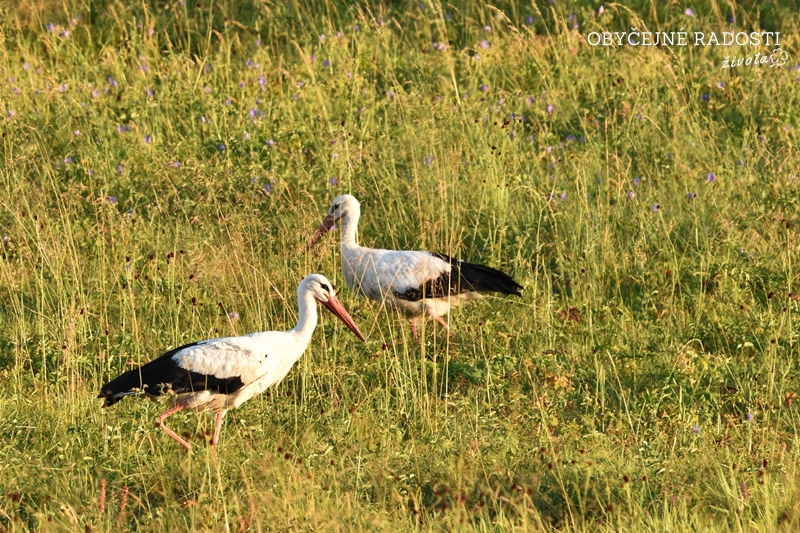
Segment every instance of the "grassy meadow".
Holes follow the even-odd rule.
[[[634,2],[626,6],[587,0],[524,3],[421,0],[396,2],[179,0],[21,0],[0,5],[0,531],[798,531],[800,522],[798,321],[800,317],[800,197],[798,23],[794,2]],[[369,342],[362,344],[324,309],[310,348],[282,384],[227,415],[218,450],[207,447],[214,416],[179,412],[168,424],[195,445],[189,454],[152,423],[164,406],[132,397],[107,410],[96,397],[102,383],[174,346],[201,339],[295,326],[297,282],[313,271],[331,278]],[[428,322],[415,342],[404,319],[350,293],[341,278],[337,232],[306,254],[303,247],[334,197],[349,191],[362,202],[360,243],[379,247],[433,250],[503,269],[524,285],[524,298],[487,297],[451,314],[452,335]],[[630,31],[779,31],[789,63],[722,69],[725,55],[750,56],[766,47],[592,47],[585,38],[592,31]]]

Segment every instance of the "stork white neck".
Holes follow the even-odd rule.
[[[317,303],[312,292],[302,287],[303,290],[298,289],[298,323],[293,329],[289,331],[297,340],[298,345],[302,347],[301,354],[309,343],[318,321]]]
[[[357,203],[355,206],[350,208],[342,217],[340,220],[341,230],[341,245],[347,247],[353,247],[358,246],[356,239],[357,227],[360,216],[360,209]]]

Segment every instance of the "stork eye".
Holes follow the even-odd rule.
[[[326,285],[322,284],[320,284],[321,289],[327,294],[330,294],[329,289]]]

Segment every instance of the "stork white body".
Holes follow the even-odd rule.
[[[144,394],[152,398],[169,395],[173,406],[156,418],[156,425],[185,447],[191,449],[190,445],[162,423],[168,416],[187,408],[199,411],[212,411],[216,413],[215,429],[211,444],[215,445],[218,441],[222,418],[229,409],[233,409],[272,386],[282,381],[307,348],[317,323],[317,302],[326,306],[363,340],[363,336],[335,296],[332,286],[324,276],[313,274],[303,279],[298,287],[299,320],[295,328],[285,332],[271,331],[254,333],[242,336],[206,340],[174,349],[138,369],[128,371],[104,386],[99,396],[106,399],[106,406],[112,405],[127,395]]]
[[[323,223],[312,238],[309,247],[313,246],[325,232],[332,228],[335,222],[339,221],[341,228],[341,255],[343,274],[348,287],[358,294],[379,302],[402,313],[409,318],[415,337],[417,323],[426,318],[435,319],[447,329],[447,324],[442,317],[448,314],[451,308],[466,300],[482,298],[480,292],[496,292],[519,295],[521,287],[507,275],[495,269],[454,259],[442,254],[422,251],[398,251],[365,247],[358,245],[356,237],[358,223],[361,214],[359,202],[352,195],[341,195],[334,200]]]

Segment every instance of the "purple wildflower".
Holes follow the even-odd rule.
[[[226,145],[223,143],[222,143],[218,146],[218,150],[221,152],[226,150]]]
[[[52,32],[55,28],[54,24],[50,22],[46,25],[46,28],[48,32]]]
[[[704,101],[708,101],[710,97],[708,93],[703,93],[701,96],[702,100]]]
[[[533,23],[534,19],[534,17],[532,16],[528,16],[526,19],[526,23],[527,25],[531,25]]]
[[[257,37],[255,41],[255,45],[256,47],[260,47],[261,43],[261,41],[260,37]]]
[[[339,185],[338,184],[338,180],[335,176],[331,176],[329,179],[329,184],[333,186]]]
[[[598,15],[602,15],[604,12],[604,7],[605,6],[601,5],[598,10]]]
[[[116,167],[116,171],[118,175],[122,173],[124,166],[123,164],[120,164]]]
[[[211,90],[210,86],[206,85],[204,88],[204,91],[209,94],[212,92],[212,88]]]
[[[146,144],[149,144],[151,141],[151,136],[150,134],[146,134],[143,139]]]
[[[708,173],[706,177],[706,181],[709,183],[713,182],[715,179],[715,175],[712,173]]]
[[[31,66],[30,63],[27,62],[23,64],[23,69],[26,71],[30,70]]]
[[[16,114],[12,109],[8,109],[7,114],[7,115],[9,118],[13,118],[17,115]]]
[[[154,91],[150,88],[148,88],[146,93],[148,98],[153,98],[154,94]]]
[[[325,59],[323,62],[323,66],[326,67],[330,67],[331,64],[329,59]]]
[[[686,16],[691,17],[692,17],[694,13],[693,12],[692,8],[686,8],[685,13]]]
[[[275,143],[272,139],[268,139],[266,142],[266,146],[269,148],[272,148],[275,144]]]
[[[489,49],[491,45],[490,44],[488,40],[482,40],[478,45],[485,49]]]
[[[562,201],[566,201],[567,199],[567,193],[563,192],[562,192],[560,196],[560,197]]]
[[[269,195],[271,191],[271,185],[268,183],[263,186],[262,191],[263,191],[265,195]]]
[[[239,319],[240,316],[238,312],[237,311],[233,311],[228,314],[229,321],[233,322]]]
[[[510,131],[509,134],[510,141],[514,139],[516,134],[515,133],[514,131]]]
[[[144,64],[141,64],[140,67],[141,71],[145,73],[148,71],[148,65]]]
[[[476,53],[472,56],[472,59],[475,61],[479,61],[480,59],[480,55]]]
[[[630,191],[627,193],[627,197],[629,200],[633,200],[635,197],[635,193],[634,191]]]
[[[73,133],[73,137],[78,137],[80,134],[80,130],[74,130]]]
[[[245,132],[243,136],[244,141],[245,140],[247,140],[251,137],[250,136],[248,132]]]
[[[546,110],[548,114],[552,114],[554,110],[554,105],[552,104],[548,104],[546,108]]]
[[[745,421],[751,421],[753,418],[753,414],[750,412],[749,412],[744,416]]]
[[[261,75],[258,80],[259,85],[264,86],[266,85],[266,80],[264,76],[262,75]]]
[[[118,198],[114,196],[110,195],[108,196],[107,197],[107,201],[112,205],[116,205],[118,202]]]
[[[116,87],[117,85],[117,83],[113,77],[114,76],[109,75],[107,78],[108,81],[111,87]]]
[[[641,177],[639,176],[637,176],[633,181],[634,185],[637,186],[639,185],[641,181]]]
[[[655,213],[659,212],[660,208],[660,205],[656,204],[652,204],[654,205],[651,207],[653,213]]]
[[[721,82],[718,82],[716,86],[720,89],[724,89],[725,85],[724,86],[724,82],[720,81]]]
[[[749,493],[747,489],[746,483],[744,481],[740,483],[740,488],[743,498],[745,498],[746,499],[750,497]]]
[[[482,92],[487,92],[488,90],[488,86],[486,84],[482,84],[479,88]]]
[[[391,100],[394,100],[396,96],[395,92],[393,90],[389,90],[388,95]]]
[[[697,425],[693,425],[691,429],[692,432],[698,435],[701,433],[701,428]]]
[[[326,41],[325,40],[325,36],[324,34],[320,34],[319,36],[319,40],[322,42]]]
[[[59,91],[62,92],[62,93],[67,91],[68,89],[68,88],[67,84],[61,84],[59,87]]]
[[[565,139],[568,142],[573,142],[575,139],[574,135],[572,134],[568,134]]]
[[[434,159],[433,156],[428,156],[424,158],[424,163],[427,167],[428,166],[432,163]]]
[[[179,168],[181,164],[179,160],[176,160],[171,163],[174,168]]]
[[[488,25],[484,27],[484,31],[487,33],[491,33],[492,29],[490,25],[489,27]]]
[[[694,192],[691,192],[687,194],[687,199],[690,201],[696,198],[697,196],[698,195]]]
[[[72,164],[73,161],[71,157],[70,156],[66,156],[64,160],[64,163],[68,165]]]

